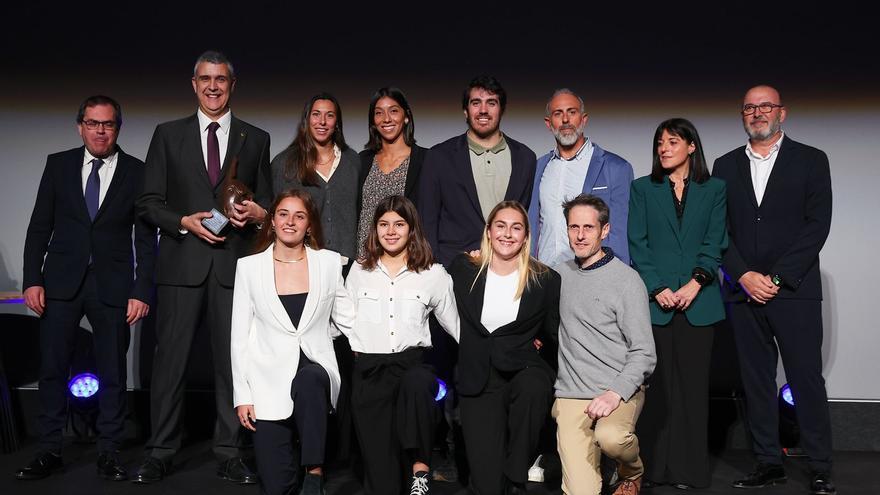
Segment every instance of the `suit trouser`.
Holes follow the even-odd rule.
[[[821,300],[774,299],[763,306],[745,302],[730,304],[730,317],[733,325],[746,401],[748,424],[753,440],[753,448],[759,463],[782,464],[782,453],[779,435],[778,400],[776,382],[777,361],[780,354],[785,373],[793,395],[802,445],[809,458],[809,467],[815,471],[830,471],[832,446],[830,420],[825,384],[822,374],[822,329]]]
[[[529,467],[534,459],[540,435],[552,396],[553,381],[547,370],[537,367],[526,368],[513,373],[501,372],[490,366],[490,375],[483,391],[477,396],[460,396],[460,413],[466,452],[470,469],[470,490],[479,495],[501,495],[510,483],[522,484],[527,481]]]
[[[294,402],[294,410],[291,417],[281,421],[259,420],[255,424],[256,431],[253,436],[255,456],[258,470],[261,477],[261,492],[268,495],[286,495],[291,493],[297,482],[298,466],[319,466],[324,465],[328,416],[330,409],[330,382],[329,375],[323,367],[309,360],[301,352],[299,368],[291,384],[290,394]],[[298,433],[300,448],[295,447],[294,435]]]
[[[195,334],[202,317],[209,328],[213,360],[217,417],[213,438],[213,450],[218,460],[222,461],[242,455],[244,436],[233,406],[231,366],[231,313],[233,289],[219,285],[212,268],[203,284],[194,287],[157,285],[158,302],[156,324],[157,349],[154,357],[151,390],[151,420],[152,434],[146,446],[148,455],[169,461],[181,448],[185,370]]]
[[[708,406],[709,376],[714,330],[712,326],[697,327],[690,324],[683,313],[677,312],[668,325],[652,327],[657,354],[657,365],[649,380],[645,395],[645,406],[638,422],[638,436],[641,447],[641,456],[646,467],[646,478],[659,483],[681,483],[696,487],[707,487],[710,483],[710,472],[708,452]]]
[[[602,485],[602,477],[600,471],[600,465],[602,454],[618,462],[619,478],[627,480],[634,480],[642,476],[644,469],[639,454],[639,441],[635,433],[635,426],[645,400],[644,391],[639,389],[628,401],[623,402],[608,416],[595,421],[591,420],[585,412],[591,401],[586,399],[575,399],[557,398],[552,409],[552,416],[556,419],[558,427],[557,436],[558,448],[562,465],[562,492],[567,495],[599,495]]]
[[[402,479],[409,476],[412,463],[421,462],[430,465],[436,427],[440,417],[439,407],[434,400],[437,390],[436,375],[432,367],[423,364],[423,350],[416,348],[393,354],[360,354],[355,359],[353,375],[352,405],[354,423],[363,458],[365,477],[365,493],[380,495],[390,494],[395,495],[400,492]]]
[[[39,445],[41,450],[60,454],[62,446],[62,431],[66,423],[68,397],[67,384],[70,377],[70,368],[80,321],[85,313],[93,329],[93,341],[100,388],[98,392],[99,410],[96,425],[98,436],[97,446],[100,453],[118,451],[123,439],[126,408],[126,354],[130,340],[130,329],[126,321],[126,307],[108,306],[99,299],[94,271],[90,268],[86,273],[81,287],[72,300],[46,299],[45,312],[40,321],[40,343],[41,357],[39,395],[41,410],[39,417],[40,433]]]

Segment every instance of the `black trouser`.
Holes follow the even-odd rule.
[[[683,313],[677,312],[669,323],[663,326],[652,326],[657,355],[657,365],[648,382],[644,407],[638,422],[638,436],[647,479],[660,483],[681,483],[696,487],[707,487],[710,483],[708,452],[708,396],[711,353],[714,336],[714,326],[697,327],[690,324]]]
[[[327,419],[330,409],[330,381],[328,373],[319,365],[309,360],[301,353],[297,373],[292,381],[290,393],[294,403],[294,409],[291,417],[281,421],[257,420],[253,437],[257,467],[261,477],[262,493],[288,495],[296,485],[299,466],[320,466],[324,464],[327,426]],[[298,432],[300,446],[297,450],[294,437]]]
[[[824,379],[822,375],[822,328],[821,301],[814,300],[773,299],[764,306],[752,303],[731,304],[730,313],[739,357],[741,374],[746,396],[748,424],[753,440],[753,448],[759,462],[777,464],[782,463],[778,424],[778,393],[776,385],[777,358],[780,353],[786,376],[793,395],[802,445],[809,459],[809,467],[815,471],[830,471],[832,445],[829,411]]]
[[[490,375],[484,390],[477,396],[460,396],[460,412],[466,451],[470,468],[470,490],[479,495],[501,495],[510,482],[521,484],[527,481],[529,467],[534,459],[542,427],[548,414],[553,388],[552,378],[546,370],[536,367],[529,367],[513,373],[503,372],[490,368]]]
[[[169,462],[181,447],[185,370],[195,334],[200,322],[204,318],[210,330],[211,349],[213,358],[217,418],[213,438],[213,451],[219,461],[241,456],[245,437],[233,407],[231,364],[231,313],[233,289],[219,285],[212,268],[203,285],[192,287],[161,285],[157,287],[158,303],[155,329],[157,343],[151,383],[151,422],[152,434],[146,446],[149,455]]]
[[[416,348],[393,354],[360,354],[355,358],[352,385],[352,408],[355,427],[361,449],[365,476],[364,488],[366,494],[393,495],[400,493],[402,480],[409,477],[413,462],[422,462],[430,466],[435,430],[440,417],[440,408],[434,400],[438,387],[433,367],[423,364],[423,349]]]
[[[80,321],[85,313],[92,327],[97,370],[100,387],[98,392],[99,410],[96,425],[98,432],[97,446],[100,453],[118,451],[124,436],[125,398],[127,374],[126,365],[126,354],[130,340],[130,329],[126,321],[127,307],[115,307],[106,305],[99,299],[94,271],[89,269],[79,290],[72,300],[46,299],[45,312],[40,321],[40,348],[41,356],[39,394],[41,409],[39,417],[40,437],[39,444],[41,450],[60,454],[62,446],[62,432],[66,423],[68,398],[67,384],[70,377],[70,367]]]

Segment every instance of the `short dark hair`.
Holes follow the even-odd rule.
[[[498,97],[502,115],[506,107],[507,99],[506,92],[499,82],[495,77],[487,75],[479,75],[472,79],[464,91],[462,97],[462,109],[466,111],[470,98],[471,89],[480,88]]]
[[[376,91],[371,100],[368,111],[368,127],[369,139],[365,146],[365,149],[377,152],[382,149],[382,138],[375,126],[374,119],[374,113],[378,100],[384,97],[392,98],[403,110],[407,121],[404,125],[403,132],[403,138],[405,143],[411,147],[416,143],[414,136],[414,120],[411,108],[404,94],[399,88],[393,87],[383,87]]]
[[[82,102],[77,113],[76,122],[79,124],[83,122],[86,109],[92,107],[100,105],[109,105],[113,107],[117,129],[122,127],[122,114],[121,107],[118,102],[108,96],[100,95],[95,95],[87,98]]]
[[[430,268],[434,262],[432,250],[423,232],[419,215],[414,204],[408,199],[403,196],[396,195],[387,197],[380,201],[375,209],[369,232],[364,244],[364,257],[360,262],[364,269],[369,270],[375,269],[380,258],[384,251],[379,241],[377,229],[379,221],[384,214],[392,211],[399,215],[409,226],[410,231],[407,246],[407,269],[416,273]]]
[[[598,197],[590,194],[583,193],[570,200],[563,202],[562,207],[567,223],[569,218],[569,214],[572,209],[577,206],[588,206],[594,208],[599,214],[598,218],[601,228],[608,223],[610,218],[610,211],[605,201]]]
[[[695,151],[690,155],[689,180],[702,184],[710,178],[703,149],[699,135],[694,125],[685,118],[671,118],[660,123],[655,131],[652,143],[652,159],[651,181],[658,183],[663,181],[664,176],[668,175],[668,171],[662,167],[657,149],[657,144],[664,131],[678,137],[695,146]]]
[[[203,62],[220,65],[226,65],[228,68],[230,78],[235,79],[235,74],[233,65],[226,55],[219,51],[211,50],[207,50],[198,57],[193,68],[193,77],[195,77],[198,65]]]

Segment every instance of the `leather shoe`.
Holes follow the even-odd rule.
[[[53,472],[62,468],[63,464],[61,456],[47,452],[39,452],[27,466],[19,469],[16,473],[15,477],[20,480],[33,480],[45,478]]]
[[[116,481],[123,481],[128,479],[128,475],[126,470],[120,461],[116,452],[98,454],[97,462],[97,472],[100,477],[107,480]]]
[[[816,472],[813,473],[810,485],[811,495],[834,495],[837,493],[829,472]]]
[[[325,495],[324,480],[322,475],[307,473],[303,480],[303,484],[298,495]]]
[[[147,456],[138,469],[135,475],[131,482],[145,484],[161,481],[170,471],[170,464],[151,456]]]
[[[244,461],[242,457],[236,457],[227,460],[220,463],[217,470],[217,476],[222,479],[241,484],[253,484],[259,482],[259,477]]]
[[[757,465],[754,471],[750,473],[743,479],[735,481],[731,484],[735,488],[763,488],[763,487],[786,483],[787,479],[782,465],[774,464],[764,464],[762,463]]]

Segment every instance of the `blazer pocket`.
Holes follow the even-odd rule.
[[[379,300],[379,292],[373,289],[367,288],[362,288],[357,291],[357,320],[377,324],[381,321],[381,304]]]

